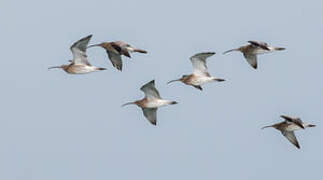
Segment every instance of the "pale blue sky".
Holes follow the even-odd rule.
[[[2,0],[0,4],[1,42],[0,46],[2,51],[0,78],[1,87],[0,102],[1,113],[0,128],[0,180],[88,180],[127,179],[150,180],[180,179],[191,180],[238,179],[242,180],[303,179],[322,179],[323,152],[321,123],[322,117],[323,64],[322,33],[322,1],[266,1],[252,0],[219,2],[210,0],[188,1],[157,1],[145,0],[101,1],[59,0],[50,2],[38,0],[22,1]],[[124,58],[124,71],[120,72],[113,68],[102,48],[93,48],[87,52],[92,65],[106,67],[107,71],[77,76],[57,70],[48,71],[47,67],[66,63],[72,56],[69,48],[72,43],[89,34],[94,34],[91,43],[106,41],[121,40],[149,51],[148,55],[134,54],[131,59]],[[227,82],[206,84],[203,92],[179,83],[166,85],[167,81],[191,72],[190,56],[201,51],[214,51],[218,53],[209,60],[209,71],[212,75],[225,78]],[[144,97],[140,87],[154,78],[162,97],[178,101],[177,105],[160,108],[158,112],[158,127],[151,126],[139,108],[132,106],[121,108],[121,104]],[[296,133],[301,146],[299,151],[274,129],[260,130],[262,126],[281,121],[279,114],[298,116],[305,121],[319,126]],[[287,47],[286,51],[263,55],[258,58],[258,70],[253,70],[239,53],[221,55],[225,51],[245,44],[249,40],[265,41],[273,45]]]

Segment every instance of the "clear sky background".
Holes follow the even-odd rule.
[[[303,179],[321,179],[323,162],[322,127],[323,88],[322,1],[284,1],[278,0],[266,1],[252,0],[236,1],[228,0],[220,2],[211,0],[187,1],[164,0],[160,1],[145,0],[101,1],[60,0],[54,1],[31,0],[27,1],[4,0],[0,1],[1,42],[0,81],[1,85],[0,102],[0,180],[94,180],[121,179],[151,180],[180,179],[191,180],[238,179],[242,180]],[[69,47],[76,41],[90,34],[94,34],[91,43],[120,40],[147,50],[149,54],[133,54],[131,59],[124,58],[124,71],[120,72],[113,68],[103,49],[95,48],[88,50],[89,61],[94,65],[107,68],[106,71],[83,75],[70,75],[60,70],[46,70],[51,66],[65,64],[72,56]],[[228,81],[204,85],[202,92],[180,83],[166,85],[168,81],[192,72],[189,56],[202,51],[214,51],[218,54],[208,59],[209,73]],[[138,89],[152,79],[156,79],[156,85],[163,98],[179,101],[177,105],[160,108],[158,112],[158,126],[154,127],[145,119],[140,109],[134,106],[120,107],[125,102],[140,99],[145,95]],[[223,51],[245,45],[247,40],[257,40],[288,48],[284,51],[258,56],[258,70],[252,69],[239,52],[223,55]],[[302,149],[297,149],[282,136],[279,131],[272,129],[261,130],[260,127],[282,121],[281,114],[301,117],[303,121],[313,123],[318,127],[295,132]]]

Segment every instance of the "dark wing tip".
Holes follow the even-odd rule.
[[[285,119],[289,117],[285,115],[280,115],[280,117]]]
[[[70,48],[72,51],[72,48],[76,47],[77,45],[78,47],[81,51],[86,51],[88,43],[89,42],[91,37],[92,37],[92,33],[91,35],[89,35],[85,37],[81,38],[81,39],[73,43],[71,47]]]
[[[286,115],[280,115],[280,117],[288,121],[293,121],[294,118],[291,117]]]
[[[122,71],[122,66],[116,64],[112,64],[117,70]]]
[[[83,41],[88,40],[92,38],[92,34],[89,35],[81,39],[80,41]]]
[[[254,44],[259,44],[259,42],[254,40],[250,40],[246,42],[249,42],[247,43]]]
[[[246,42],[248,42],[249,43],[254,45],[259,43],[255,42],[257,41],[250,40]]]
[[[206,54],[215,55],[217,53],[215,52],[205,52]]]
[[[114,66],[117,70],[122,71],[122,65],[114,65]]]
[[[142,90],[147,87],[151,87],[151,86],[155,87],[155,80],[154,79],[149,82],[143,85],[140,89],[141,90]]]
[[[281,115],[279,116],[287,121],[290,121],[290,123],[293,119],[290,117],[286,115]]]
[[[194,58],[198,56],[205,55],[206,55],[212,56],[217,53],[213,52],[201,52],[199,53],[198,53],[190,57],[190,59]]]
[[[152,125],[157,126],[157,122],[151,122]]]
[[[300,145],[297,143],[294,145],[299,149],[300,149]]]

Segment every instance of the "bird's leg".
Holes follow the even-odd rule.
[[[202,91],[203,90],[201,86],[197,85],[194,85],[192,86]]]

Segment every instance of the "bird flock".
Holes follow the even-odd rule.
[[[98,44],[88,45],[92,37],[92,34],[75,42],[70,48],[74,58],[68,62],[70,63],[59,66],[50,67],[47,69],[59,68],[70,74],[85,74],[105,70],[107,68],[97,67],[90,64],[86,52],[88,48],[97,47],[101,47],[106,50],[109,59],[114,67],[120,71],[122,71],[122,55],[131,58],[130,54],[136,52],[146,54],[147,51],[132,46],[122,41],[108,42],[103,42]],[[207,59],[215,54],[215,52],[202,52],[194,55],[190,58],[193,68],[192,74],[182,76],[181,78],[169,81],[167,84],[178,81],[202,91],[201,85],[211,82],[222,82],[226,79],[211,76],[208,71],[206,63]],[[140,90],[144,92],[145,96],[143,99],[123,104],[122,107],[132,104],[142,108],[143,114],[152,125],[157,125],[157,108],[168,105],[174,105],[178,103],[175,101],[162,99],[158,91],[155,86],[155,81],[153,80],[140,87]],[[290,117],[286,115],[279,116],[285,120],[282,122],[263,127],[262,129],[271,127],[278,130],[294,145],[300,150],[300,146],[295,135],[294,131],[311,127],[316,127],[313,124],[305,123],[298,117]],[[223,53],[224,54],[235,51],[241,52],[248,63],[255,69],[257,69],[257,55],[263,54],[271,52],[285,50],[285,48],[271,46],[266,43],[257,41],[248,41],[249,44],[238,48],[229,50]]]

